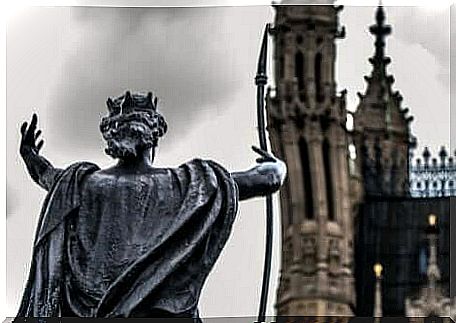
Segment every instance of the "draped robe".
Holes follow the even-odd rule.
[[[149,173],[113,176],[99,171],[96,165],[89,163],[77,163],[69,167],[58,176],[44,201],[37,228],[29,277],[17,317],[51,317],[66,316],[89,317],[150,317],[165,313],[170,316],[196,317],[198,300],[205,280],[229,237],[238,206],[237,186],[227,171],[214,161],[195,159],[175,168],[165,168],[155,169]]]

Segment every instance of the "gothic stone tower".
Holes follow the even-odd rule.
[[[274,153],[286,161],[288,168],[288,177],[281,194],[282,236],[282,251],[281,275],[277,306],[277,315],[351,315],[355,298],[353,272],[353,227],[349,187],[348,138],[345,126],[346,119],[345,92],[340,95],[336,93],[335,73],[336,39],[343,37],[344,31],[339,28],[338,13],[342,8],[333,6],[276,6],[276,18],[273,32],[275,45],[275,74],[276,84],[275,95],[270,91],[267,101],[268,127]]]
[[[370,27],[370,33],[375,36],[375,54],[369,60],[373,68],[370,76],[364,76],[368,86],[364,94],[358,93],[360,102],[354,116],[354,138],[358,156],[357,165],[362,175],[364,184],[364,192],[366,197],[402,197],[408,195],[408,183],[409,153],[414,144],[414,140],[410,132],[410,123],[414,118],[406,116],[408,110],[401,107],[402,97],[400,93],[391,89],[395,79],[392,75],[388,75],[386,69],[391,59],[385,55],[385,37],[391,33],[391,26],[385,24],[385,17],[384,8],[379,6],[376,13],[376,23]]]

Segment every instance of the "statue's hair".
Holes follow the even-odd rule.
[[[115,158],[124,157],[128,155],[136,155],[138,149],[156,148],[159,139],[167,132],[167,125],[163,116],[156,111],[157,103],[157,97],[152,102],[152,93],[150,92],[146,95],[140,93],[136,93],[132,95],[127,91],[125,95],[120,96],[114,99],[109,98],[107,102],[109,112],[108,116],[102,118],[100,125],[100,129],[104,139],[108,142],[108,147],[105,151],[109,155]],[[137,147],[131,147],[120,142],[126,138],[133,138],[137,139]]]

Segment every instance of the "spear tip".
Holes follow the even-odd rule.
[[[266,77],[267,54],[267,50],[268,36],[270,29],[270,23],[268,23],[265,28],[263,36],[258,63],[257,73],[257,77],[256,78],[261,80]]]

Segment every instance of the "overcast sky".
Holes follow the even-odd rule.
[[[103,152],[104,147],[98,128],[100,117],[106,113],[105,102],[107,97],[120,95],[127,89],[134,91],[153,91],[160,99],[159,108],[169,123],[169,133],[160,143],[156,165],[177,165],[197,156],[217,160],[231,171],[251,167],[255,157],[249,146],[257,143],[254,78],[259,45],[265,23],[273,21],[274,11],[268,6],[250,7],[186,8],[118,8],[73,7],[31,8],[18,12],[7,27],[7,297],[8,315],[15,314],[29,267],[34,230],[44,191],[32,183],[17,153],[19,124],[30,117],[33,111],[37,112],[45,143],[42,153],[60,168],[78,160],[92,160],[102,167],[113,162]],[[414,116],[413,131],[422,145],[429,145],[433,148],[449,144],[449,55],[449,10],[402,7],[387,7],[387,21],[393,25],[393,36],[388,38],[387,51],[392,60],[389,70],[396,78],[394,88],[400,90],[404,97],[404,106],[409,107]],[[263,200],[257,199],[242,203],[231,237],[204,289],[200,304],[202,316],[256,316],[261,282],[264,239],[264,217]],[[365,90],[363,75],[369,74],[370,66],[367,60],[373,53],[373,41],[366,29],[373,23],[374,7],[346,7],[341,14],[341,21],[348,31],[346,39],[338,41],[338,90],[348,89],[348,107],[353,110],[357,104],[356,92]],[[270,305],[274,301],[278,278],[279,236],[277,230]]]

